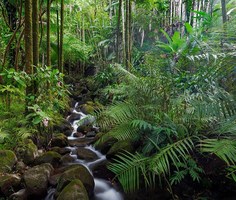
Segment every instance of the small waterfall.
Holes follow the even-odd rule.
[[[94,195],[91,200],[122,200],[124,199],[121,193],[113,187],[113,186],[109,181],[95,177],[94,180],[95,182]],[[77,153],[78,147],[74,146],[75,147],[65,147],[70,150],[70,156],[74,158],[73,162],[68,164],[81,164],[85,166],[93,176],[93,169],[98,166],[104,164],[106,161],[106,156],[102,154],[98,151],[92,146],[88,145],[84,147],[80,147],[88,150],[96,154],[97,158],[94,160],[86,160],[78,159],[77,157]],[[78,137],[74,137],[74,135],[77,131],[78,128],[83,122],[86,126],[89,122],[90,123],[95,121],[95,117],[91,116],[90,115],[87,121],[87,119],[88,115],[83,114],[85,113],[79,112],[75,109],[78,105],[78,103],[76,103],[74,108],[73,109],[72,113],[80,115],[80,119],[78,120],[74,120],[74,121],[70,123],[73,129],[72,133],[68,138],[68,140],[81,140],[85,138],[87,136]],[[54,200],[54,194],[56,190],[55,188],[51,188],[48,190],[48,194],[45,200]],[[67,120],[70,117],[68,116]]]

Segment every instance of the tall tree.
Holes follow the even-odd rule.
[[[118,16],[117,25],[117,38],[116,53],[116,62],[120,63],[119,62],[119,47],[120,43],[119,45],[120,41],[120,29],[121,15],[122,4],[122,0],[119,0]]]
[[[34,0],[34,3],[32,5],[32,22],[33,34],[32,32],[33,40],[33,65],[36,66],[38,65],[39,61],[39,37],[38,39],[39,31],[39,19],[38,4],[38,0]]]
[[[226,5],[226,1],[225,0],[221,0],[222,13],[222,17],[223,23],[224,25],[227,20],[227,16]]]
[[[64,23],[64,0],[61,0],[61,17],[60,32],[60,52],[59,56],[60,58],[60,62],[59,69],[61,73],[62,71],[62,74],[64,70],[63,67],[63,59],[64,61],[63,56],[63,39]]]
[[[25,0],[25,32],[24,36],[25,40],[25,63],[26,71],[28,74],[32,74],[33,70],[32,69],[33,53],[32,36],[32,0]]]
[[[47,0],[47,64],[46,62],[47,66],[50,66],[51,65],[51,61],[50,48],[50,7],[51,3],[50,0]]]

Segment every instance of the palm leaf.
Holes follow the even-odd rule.
[[[214,154],[225,162],[227,163],[227,165],[233,164],[233,166],[236,162],[236,141],[231,139],[204,139],[206,140],[202,140],[200,145],[201,149],[201,151],[206,153],[210,153]]]

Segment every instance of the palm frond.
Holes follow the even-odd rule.
[[[186,138],[175,142],[176,143],[169,144],[160,150],[157,154],[153,156],[149,165],[150,170],[155,172],[158,175],[165,174],[169,174],[171,165],[175,166],[178,170],[178,163],[182,162],[186,162],[190,153],[194,147],[194,143],[191,136]]]
[[[229,165],[233,164],[233,166],[236,162],[236,141],[231,139],[205,139],[201,141],[200,147],[202,152],[215,154],[215,155],[221,159]]]
[[[128,152],[124,153],[122,153],[116,156],[119,158],[113,160],[115,161],[115,162],[109,165],[108,168],[109,169],[116,174],[116,176],[122,185],[125,191],[128,192],[132,192],[139,188],[140,186],[141,175],[143,175],[144,176],[146,181],[149,182],[148,178],[146,174],[147,174],[146,163],[147,165],[148,158],[145,157],[139,154],[138,153],[134,155]]]

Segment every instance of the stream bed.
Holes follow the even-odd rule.
[[[72,109],[72,114],[80,115],[79,119],[73,120],[68,120],[70,116],[67,117],[68,122],[69,121],[73,129],[73,130],[70,136],[68,136],[69,144],[73,144],[65,148],[70,149],[70,156],[75,159],[71,162],[66,164],[71,165],[75,165],[77,164],[85,166],[94,178],[95,185],[94,190],[94,194],[91,200],[124,200],[122,193],[108,180],[99,177],[103,177],[102,175],[98,177],[94,177],[93,172],[94,169],[99,166],[105,166],[107,161],[106,156],[102,154],[93,147],[90,143],[93,139],[91,137],[87,138],[83,135],[79,137],[74,137],[78,129],[81,125],[86,125],[95,121],[95,117],[86,115],[83,113],[76,110],[78,103],[76,103],[73,110]],[[77,153],[79,149],[87,151],[94,155],[95,159],[86,159],[86,155],[83,159],[78,158]],[[45,200],[55,200],[54,194],[56,190],[55,188],[49,188],[48,193]],[[75,145],[81,143],[84,145]]]

